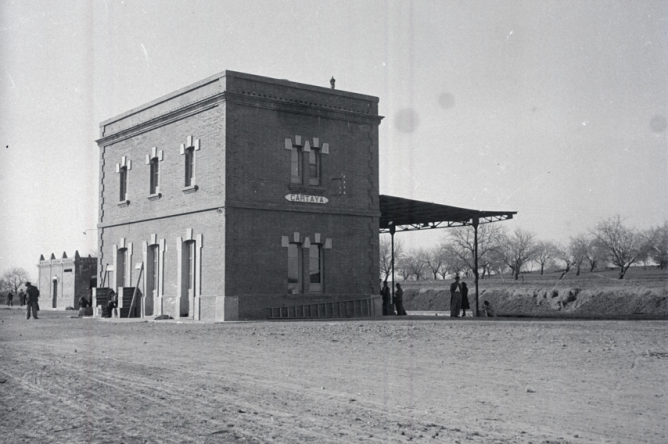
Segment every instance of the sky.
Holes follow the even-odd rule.
[[[376,96],[380,98],[380,193],[474,209],[518,211],[514,219],[503,225],[533,231],[538,239],[566,243],[570,237],[586,232],[604,218],[620,214],[627,225],[643,230],[668,220],[668,3],[664,1],[498,1],[262,0],[176,1],[2,1],[0,7],[0,272],[19,265],[36,278],[39,255],[96,255],[99,122],[227,69],[326,87],[333,75],[337,89]],[[447,230],[399,234],[406,248],[428,247],[440,241]]]

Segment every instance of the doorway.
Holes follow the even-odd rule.
[[[58,287],[58,282],[56,278],[55,277],[52,281],[52,308],[56,309],[57,307]]]
[[[159,245],[150,245],[148,251],[146,278],[146,296],[144,299],[144,316],[152,316],[154,311],[154,304],[157,299],[158,295],[159,259]]]
[[[182,296],[180,311],[180,316],[185,317],[194,318],[194,303],[196,279],[195,256],[195,241],[188,241],[183,244],[182,279]]]

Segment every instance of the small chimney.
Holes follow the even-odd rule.
[[[336,81],[332,75],[332,78],[330,80],[331,89],[335,89],[335,83]]]

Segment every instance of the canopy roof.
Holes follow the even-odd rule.
[[[476,216],[480,224],[507,220],[512,218],[516,211],[484,211],[450,206],[384,195],[380,195],[380,233],[389,232],[392,225],[396,231],[406,231],[472,225]]]

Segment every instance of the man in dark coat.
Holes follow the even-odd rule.
[[[452,283],[450,287],[451,299],[451,317],[458,317],[461,309],[462,299],[462,290],[459,276],[455,274],[455,282]]]
[[[396,314],[399,316],[407,315],[403,305],[403,289],[402,289],[400,284],[398,282],[396,285],[395,297],[394,304],[396,308]]]
[[[383,307],[383,315],[386,316],[390,315],[394,315],[394,311],[392,307],[390,289],[386,280],[383,287],[381,291]]]
[[[26,282],[25,284],[27,296],[27,315],[26,319],[30,319],[31,315],[31,309],[32,311],[32,315],[35,319],[39,319],[37,316],[39,292],[40,291],[29,282]]]
[[[7,295],[7,305],[9,306],[13,306],[13,293],[10,291]]]

